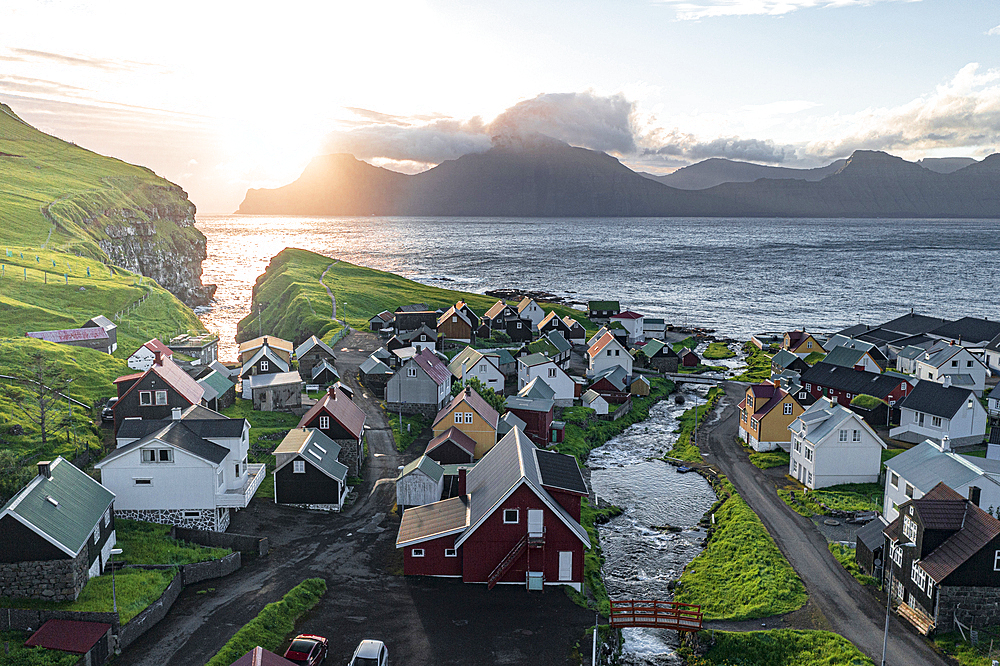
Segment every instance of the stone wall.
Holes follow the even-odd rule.
[[[44,561],[32,561],[0,564],[0,596],[58,601],[75,601],[88,580],[88,550],[85,546],[76,558]]]
[[[662,373],[676,373],[678,370],[678,359],[675,357],[661,357],[657,358],[649,359],[649,367],[654,369]]]
[[[356,477],[360,475],[360,469],[364,462],[360,458],[363,453],[363,444],[360,452],[357,440],[343,439],[335,440],[337,444],[341,446],[341,450],[338,459],[342,463],[348,468],[348,475]]]
[[[960,622],[978,627],[1000,624],[1000,588],[956,586],[943,586],[939,591],[938,608],[935,631],[940,634],[955,631],[954,620],[956,613]]]
[[[155,601],[121,628],[119,635],[119,648],[124,649],[163,619],[178,597],[183,589],[182,575],[178,574],[173,579],[159,599]]]
[[[385,404],[385,409],[387,413],[387,417],[391,417],[392,414],[399,414],[400,412],[405,415],[420,414],[430,419],[434,418],[439,410],[436,405],[429,404],[407,403],[390,402]]]
[[[205,546],[229,548],[242,553],[244,559],[262,557],[266,555],[269,549],[268,539],[264,537],[182,528],[178,527],[173,530],[172,537]]]
[[[116,509],[116,516],[128,519],[176,526],[193,529],[225,531],[229,524],[229,510],[224,512],[222,519],[217,519],[216,509],[204,509],[198,510],[198,516],[185,515],[195,512],[191,510],[152,509],[146,510],[128,510]]]

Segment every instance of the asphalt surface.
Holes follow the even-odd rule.
[[[371,394],[357,383],[357,367],[379,343],[373,335],[356,332],[337,345],[337,365],[343,380],[356,390],[356,402],[365,409],[369,455],[357,503],[341,515],[280,507],[267,500],[255,499],[247,509],[235,514],[230,532],[268,536],[272,540],[269,556],[252,562],[233,575],[186,588],[167,616],[116,659],[115,666],[188,666],[203,664],[268,603],[278,600],[295,585],[309,577],[325,577],[329,589],[316,608],[298,624],[298,631],[323,635],[330,640],[329,664],[346,664],[360,640],[371,637],[385,641],[393,664],[569,664],[571,651],[594,620],[593,613],[574,605],[561,590],[530,594],[520,586],[498,586],[488,591],[484,585],[466,585],[451,579],[409,578],[402,576],[402,554],[394,548],[400,518],[392,513],[395,497],[393,480],[399,466],[419,453],[397,454],[384,414]]]
[[[763,522],[806,586],[810,601],[805,608],[782,618],[773,618],[741,623],[712,623],[713,628],[741,630],[788,626],[829,630],[844,636],[879,665],[881,659],[885,618],[885,605],[855,581],[829,552],[826,539],[810,520],[795,513],[777,495],[774,484],[764,472],[750,463],[745,453],[735,440],[738,429],[738,404],[743,398],[746,386],[726,383],[727,394],[719,418],[701,428],[698,438],[705,460],[724,473]],[[907,624],[893,615],[890,622],[886,663],[890,666],[942,666],[949,663]]]

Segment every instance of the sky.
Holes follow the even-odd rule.
[[[973,0],[617,0],[613,2],[538,0],[400,0],[353,2],[239,2],[175,0],[168,5],[116,0],[5,0],[0,7],[0,100],[33,126],[94,151],[146,166],[186,189],[201,214],[228,214],[237,209],[248,188],[276,187],[295,180],[314,155],[344,151],[377,165],[413,174],[467,153],[487,151],[495,137],[537,131],[571,144],[608,152],[633,169],[662,174],[712,156],[803,168],[823,165],[859,149],[883,150],[910,160],[948,156],[982,157],[1000,150],[1000,2]]]

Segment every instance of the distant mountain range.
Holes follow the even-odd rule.
[[[1000,217],[1000,153],[978,162],[969,158],[926,159],[916,164],[878,151],[857,151],[850,157],[813,170],[773,167],[713,158],[664,176],[636,173],[605,153],[574,147],[539,134],[525,138],[497,140],[488,152],[463,156],[412,176],[369,165],[345,153],[315,157],[297,181],[277,189],[250,189],[237,212],[243,214],[354,216],[590,217],[667,216],[771,217]]]

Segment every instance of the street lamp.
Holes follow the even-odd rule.
[[[891,564],[885,567],[889,572],[888,583],[886,587],[887,602],[886,607],[886,618],[885,625],[881,666],[886,666],[886,653],[891,607],[892,579],[893,580]],[[897,548],[915,548],[916,544],[912,542],[903,544],[899,544]],[[882,558],[885,559],[885,554]]]
[[[113,612],[118,615],[116,596],[115,577],[114,556],[122,554],[122,549],[118,548],[113,548],[110,552],[110,561],[112,576],[113,606]]]

